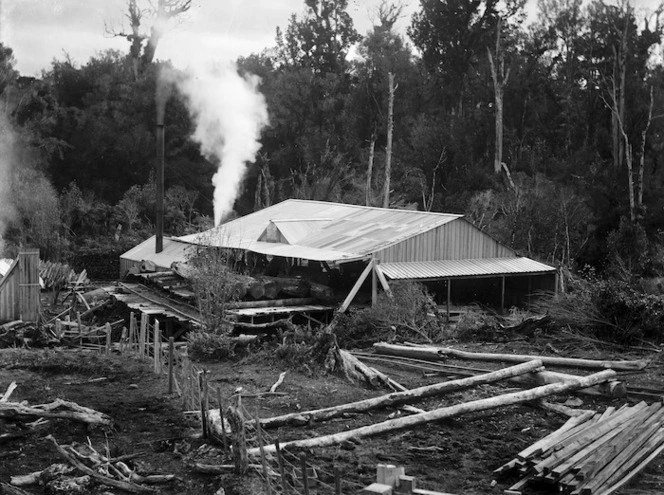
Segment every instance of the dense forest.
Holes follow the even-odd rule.
[[[421,0],[404,37],[394,30],[402,9],[386,0],[377,11],[375,26],[365,34],[355,31],[346,0],[304,0],[301,13],[293,14],[288,24],[277,30],[275,45],[237,60],[238,74],[259,76],[258,87],[267,104],[269,122],[260,134],[260,149],[247,170],[232,213],[240,216],[290,197],[465,214],[481,228],[528,256],[573,268],[633,275],[661,275],[664,240],[664,66],[662,62],[662,9],[638,12],[626,1],[539,0],[534,21],[526,23],[526,0]],[[12,47],[0,46],[0,92],[2,96],[0,186],[0,225],[5,255],[12,255],[21,246],[39,246],[46,258],[67,260],[83,246],[122,250],[150,235],[154,224],[156,89],[159,72],[171,63],[158,59],[158,36],[130,36],[126,53],[106,51],[79,65],[66,57],[55,61],[39,78],[22,77],[15,69]],[[175,90],[166,101],[165,231],[172,236],[194,232],[212,226],[212,177],[218,166],[192,138],[193,122],[185,97]]]

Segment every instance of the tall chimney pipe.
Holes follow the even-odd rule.
[[[156,162],[156,206],[155,210],[156,218],[155,225],[156,229],[155,246],[155,253],[159,253],[163,251],[164,215],[164,140],[165,134],[163,118],[163,114],[158,117],[156,132],[157,164]]]

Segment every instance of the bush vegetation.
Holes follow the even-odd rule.
[[[390,285],[393,297],[381,292],[375,306],[345,314],[338,315],[338,322],[334,330],[340,346],[344,348],[353,347],[366,347],[378,341],[386,341],[407,340],[423,342],[435,342],[441,340],[444,336],[444,324],[431,295],[422,284],[411,282],[395,282]]]
[[[228,334],[212,333],[198,330],[189,332],[186,337],[188,344],[188,353],[192,360],[197,361],[221,361],[230,359],[236,356],[236,346]]]
[[[537,305],[537,310],[549,314],[556,325],[577,330],[599,339],[625,344],[632,343],[640,339],[662,340],[664,325],[664,300],[660,295],[646,294],[627,282],[613,279],[606,280],[594,279],[576,281],[567,293],[562,293],[550,298],[542,298]]]

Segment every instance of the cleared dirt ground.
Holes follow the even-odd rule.
[[[82,350],[5,350],[0,351],[0,393],[14,380],[20,385],[11,398],[35,404],[63,398],[108,414],[115,420],[112,428],[92,428],[71,421],[51,420],[47,428],[27,437],[0,444],[0,481],[8,482],[11,476],[39,470],[61,460],[52,444],[43,437],[51,433],[59,443],[90,442],[99,452],[108,448],[112,456],[142,452],[132,465],[141,473],[177,474],[178,481],[159,487],[160,493],[187,494],[213,494],[222,486],[227,494],[262,493],[262,484],[256,475],[241,479],[232,475],[202,475],[191,468],[191,460],[218,462],[218,450],[203,448],[196,421],[183,416],[179,397],[167,394],[167,377],[154,375],[149,366],[127,357],[102,355]],[[469,415],[408,431],[364,440],[357,445],[316,449],[308,453],[308,462],[319,468],[321,481],[331,483],[329,476],[335,466],[340,469],[344,482],[344,493],[355,493],[375,480],[376,463],[385,462],[405,466],[407,474],[416,476],[420,487],[457,494],[500,493],[517,480],[511,478],[494,480],[492,470],[511,459],[522,449],[561,425],[566,419],[555,413],[524,405]],[[278,390],[286,395],[243,398],[246,409],[262,417],[344,403],[385,393],[352,384],[343,378],[289,370]],[[223,397],[228,397],[240,386],[247,395],[267,391],[284,369],[273,363],[268,352],[262,351],[234,362],[206,363],[197,366],[210,370],[210,382],[221,389]],[[663,361],[660,353],[599,351],[592,346],[572,344],[562,349],[568,356],[604,358],[653,358],[647,372],[621,376],[626,383],[664,389]],[[396,411],[389,409],[317,424],[268,431],[269,435],[282,441],[326,434],[381,421]],[[489,352],[550,353],[545,345],[551,340],[535,338],[527,342],[455,344],[459,348]],[[650,494],[664,493],[663,458],[656,459],[631,485],[619,493]],[[506,385],[481,387],[416,404],[425,410],[498,394],[507,391]],[[390,366],[376,365],[408,388],[447,379],[443,376],[424,378],[421,374]],[[625,402],[583,398],[576,407],[600,409]],[[16,430],[16,424],[0,421],[0,432]],[[122,493],[98,486],[91,493]],[[27,487],[29,493],[45,493],[44,487]],[[551,399],[563,403],[572,396],[561,396]],[[449,361],[453,364],[474,366],[478,363]],[[499,366],[482,363],[482,367],[495,369]],[[317,493],[326,493],[319,485]]]

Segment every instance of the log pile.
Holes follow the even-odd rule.
[[[624,406],[617,410],[611,407],[603,413],[588,412],[570,419],[559,429],[520,452],[517,457],[496,470],[497,475],[513,472],[519,473],[522,479],[504,493],[514,495],[520,494],[523,487],[532,483],[542,483],[553,485],[557,492],[575,495],[610,494],[626,484],[664,449],[664,409],[659,401],[650,405],[642,402],[632,407]]]

